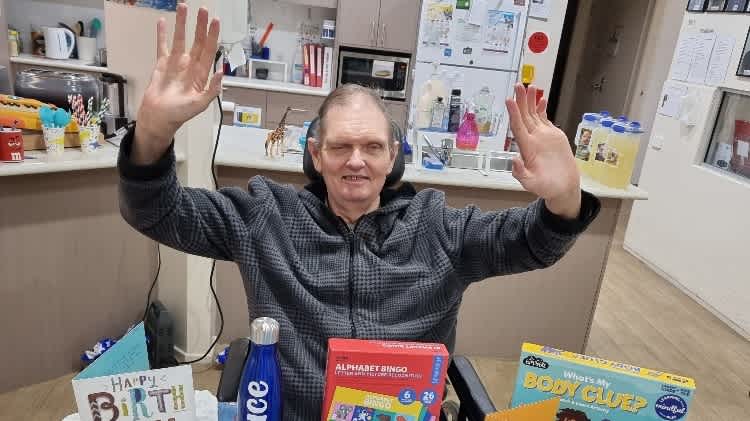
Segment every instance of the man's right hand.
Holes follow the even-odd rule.
[[[214,18],[208,26],[208,11],[202,7],[198,13],[194,42],[190,53],[185,52],[185,40],[187,8],[186,4],[178,4],[172,50],[168,49],[165,19],[160,19],[157,26],[157,64],[139,109],[131,159],[136,165],[147,165],[156,162],[168,148],[177,130],[186,122],[205,110],[216,96],[220,93],[223,73],[219,71],[208,81],[217,50],[220,27],[219,19]]]

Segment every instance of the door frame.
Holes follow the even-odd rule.
[[[565,72],[568,64],[575,27],[581,17],[577,16],[578,10],[581,0],[569,0],[566,11],[552,82],[549,95],[548,112],[551,121],[555,121],[559,110],[560,98],[563,89],[565,78]],[[639,39],[636,59],[627,82],[628,86],[627,93],[625,98],[623,111],[630,110],[635,94],[633,90],[637,81],[644,54],[644,47],[647,41],[655,11],[656,0],[649,0],[647,7],[646,18]],[[565,128],[567,122],[557,121],[559,125]]]

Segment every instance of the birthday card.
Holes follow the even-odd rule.
[[[81,421],[134,421],[138,420],[159,421],[195,421],[195,397],[192,380],[192,369],[189,365],[156,370],[149,370],[144,326],[141,322],[112,347],[78,375],[72,382]]]

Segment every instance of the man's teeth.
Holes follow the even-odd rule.
[[[345,176],[344,178],[351,181],[359,181],[364,180],[367,178],[363,176]]]

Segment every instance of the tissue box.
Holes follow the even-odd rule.
[[[548,420],[591,421],[607,420],[612,421],[672,421],[686,418],[695,387],[693,379],[641,368],[630,365],[563,351],[548,347],[525,343],[523,346],[516,385],[512,400],[512,407],[556,397],[562,398],[557,416]]]
[[[444,345],[440,344],[340,339],[330,339],[329,345],[322,421],[353,421],[363,419],[375,421],[383,420],[400,421],[437,421],[440,415],[449,355]]]

